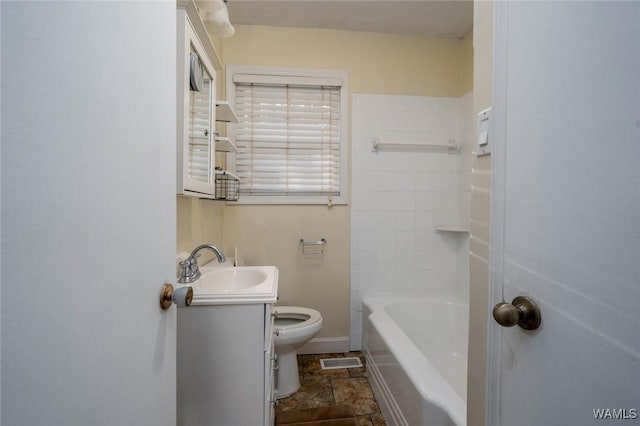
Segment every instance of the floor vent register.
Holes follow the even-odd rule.
[[[346,357],[344,358],[336,358],[320,359],[321,367],[324,370],[330,369],[353,368],[358,368],[363,366],[359,358],[357,357]]]

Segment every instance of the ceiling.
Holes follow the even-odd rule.
[[[227,4],[231,23],[235,25],[239,24],[331,29],[392,33],[417,34],[448,38],[461,38],[471,29],[473,18],[473,1],[461,0],[438,1],[432,0],[348,0],[344,1],[326,0],[228,0]]]

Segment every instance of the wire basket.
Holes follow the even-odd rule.
[[[215,189],[216,199],[231,201],[237,201],[239,198],[239,185],[240,183],[238,178],[225,172],[217,173],[215,177]]]

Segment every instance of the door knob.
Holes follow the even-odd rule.
[[[528,330],[535,330],[540,326],[541,320],[541,314],[536,302],[525,296],[518,296],[513,299],[512,303],[508,303],[504,302],[496,304],[493,309],[493,318],[501,325],[507,327],[518,325],[522,328]]]
[[[160,299],[160,306],[162,310],[168,310],[174,302],[178,306],[182,307],[191,305],[193,298],[193,290],[191,286],[184,286],[174,290],[173,284],[165,283],[162,288]]]

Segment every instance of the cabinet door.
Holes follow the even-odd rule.
[[[185,13],[178,11],[178,73],[177,77],[178,91],[177,95],[178,105],[178,139],[177,190],[178,194],[207,195],[213,196],[215,192],[215,175],[214,171],[215,153],[214,133],[215,119],[215,71],[203,45],[193,29]]]
[[[264,316],[263,304],[250,305],[201,305],[178,309],[177,342],[177,385],[178,425],[237,426],[261,426],[264,421],[264,391],[261,385],[264,377]]]
[[[201,69],[194,74],[201,73],[202,78],[198,88],[194,88],[192,84],[189,84],[189,91],[188,139],[188,151],[185,165],[188,179],[185,185],[186,189],[200,192],[198,188],[210,194],[209,187],[213,182],[214,147],[212,134],[213,88],[213,78],[202,64],[200,57],[192,46],[190,54],[190,68],[195,67]]]

